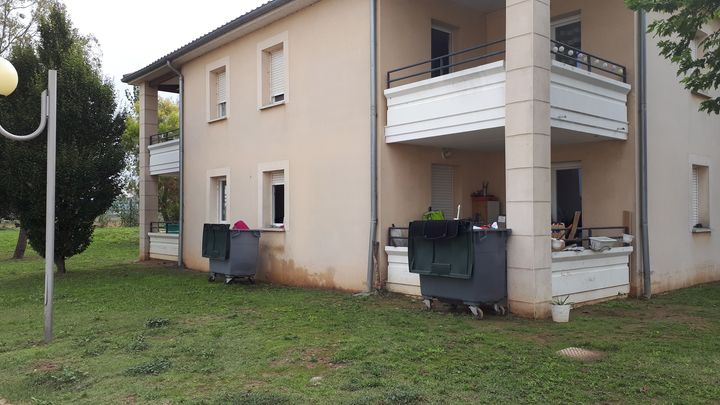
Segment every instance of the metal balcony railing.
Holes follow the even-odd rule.
[[[476,46],[388,71],[386,75],[387,88],[391,88],[393,84],[422,76],[431,76],[436,72],[450,72],[450,68],[486,60],[505,55],[505,39]],[[600,73],[623,82],[627,83],[627,70],[625,66],[608,60],[563,43],[551,40],[551,53],[556,60],[575,67],[581,67],[590,72]]]
[[[169,141],[179,139],[180,133],[180,129],[174,129],[169,131],[152,135],[150,138],[150,145],[158,144]]]
[[[557,41],[551,40],[551,53],[557,61],[576,67],[585,69],[590,72],[597,71],[607,74],[616,79],[620,80],[625,84],[627,81],[627,70],[625,66],[615,63],[566,44]]]
[[[387,72],[387,89],[394,83],[425,75],[431,75],[435,72],[440,72],[444,71],[449,72],[451,68],[484,60],[497,56],[504,55],[505,51],[504,47],[505,39],[476,46],[424,61],[392,70]],[[493,50],[494,47],[500,47],[502,44],[502,50]],[[433,67],[434,62],[440,62],[439,66]],[[393,77],[394,73],[399,75],[400,71],[402,75],[398,77]],[[414,68],[421,68],[418,73]],[[463,59],[454,61],[452,59],[458,59],[458,57]],[[425,68],[424,65],[429,65],[429,69]]]

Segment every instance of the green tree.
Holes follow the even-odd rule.
[[[698,33],[711,22],[720,19],[720,0],[625,0],[628,7],[635,11],[656,12],[661,14],[661,18],[654,21],[648,26],[648,32],[653,33],[660,38],[659,45],[661,55],[677,65],[682,84],[688,89],[695,92],[706,92],[710,90],[717,90],[720,86],[720,32],[714,30],[699,38]],[[711,97],[701,103],[700,110],[710,113],[720,114],[720,97]],[[701,52],[692,52],[693,48],[701,49]]]
[[[125,113],[118,114],[112,84],[102,78],[99,64],[94,55],[92,39],[80,35],[73,27],[62,5],[53,5],[47,16],[40,19],[39,26],[40,40],[36,46],[19,45],[14,48],[11,57],[23,84],[11,97],[0,101],[0,115],[13,124],[6,127],[19,132],[36,127],[39,114],[39,94],[46,84],[47,69],[58,69],[58,114],[57,129],[58,137],[56,191],[56,228],[54,260],[59,272],[65,273],[65,259],[85,250],[91,244],[95,218],[106,211],[120,191],[122,186],[123,150],[120,141],[124,126]],[[12,187],[17,199],[17,208],[21,223],[28,229],[30,245],[44,257],[45,221],[45,186],[46,138],[42,136],[30,142],[5,144],[8,165],[17,181]]]
[[[50,5],[57,2],[53,0],[0,0],[0,56],[6,57],[15,45],[29,45],[37,39],[37,22],[40,17],[46,15]],[[14,195],[12,187],[13,178],[4,176],[0,181],[0,218],[17,220]],[[27,232],[25,228],[21,227],[13,257],[15,259],[23,259],[27,244]],[[6,155],[5,142],[10,142],[0,136],[0,157]],[[0,162],[0,173],[12,173]]]
[[[138,91],[136,87],[132,94],[127,95],[133,106],[133,112],[127,115],[125,123],[125,130],[122,137],[122,143],[126,153],[127,166],[126,170],[127,182],[127,194],[137,195],[139,191],[137,185],[137,177],[139,173],[138,161],[139,151],[139,110]],[[158,203],[159,211],[164,221],[174,222],[179,220],[179,182],[176,176],[161,176],[158,181]],[[160,97],[158,101],[158,133],[179,129],[179,105],[169,98]]]

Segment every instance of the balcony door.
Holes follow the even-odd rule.
[[[551,31],[552,39],[559,42],[570,46],[577,49],[581,49],[582,45],[582,29],[580,15],[577,15],[553,21],[551,27]],[[577,57],[577,52],[573,52],[574,56],[567,56],[557,55],[556,60],[573,66],[577,66],[576,55]]]
[[[431,57],[433,60],[431,65],[432,67],[431,77],[441,76],[450,73],[450,56],[447,56],[451,53],[452,45],[452,32],[448,29],[439,26],[433,25],[431,32]]]
[[[568,225],[572,224],[573,218],[576,211],[582,212],[582,170],[580,161],[552,164],[551,182],[552,192],[552,222],[562,222]]]

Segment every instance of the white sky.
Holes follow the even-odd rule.
[[[204,0],[200,1],[180,0],[125,0],[121,2],[115,2],[92,0],[63,0],[74,25],[83,35],[92,34],[98,39],[103,56],[102,63],[104,75],[112,78],[116,85],[117,94],[124,98],[124,92],[127,86],[119,82],[123,75],[135,71],[204,34],[268,1],[266,0]],[[214,12],[223,9],[222,13]]]

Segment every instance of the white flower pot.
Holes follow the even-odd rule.
[[[569,322],[569,317],[572,306],[571,304],[559,305],[553,304],[551,306],[552,318],[554,322],[564,323]]]

